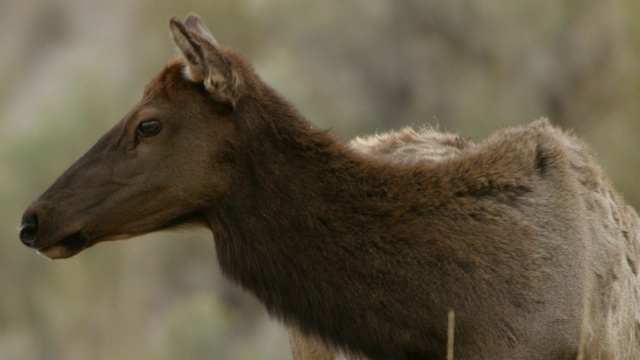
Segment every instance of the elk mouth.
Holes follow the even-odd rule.
[[[81,231],[79,231],[66,237],[54,244],[38,250],[39,253],[51,259],[61,259],[73,256],[77,254],[89,245],[89,240],[85,237]]]

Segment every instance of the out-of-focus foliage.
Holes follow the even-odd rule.
[[[15,232],[23,209],[137,101],[145,83],[174,52],[168,36],[168,18],[199,12],[219,41],[243,52],[263,78],[293,102],[309,119],[346,139],[360,132],[382,131],[396,126],[431,124],[478,139],[497,128],[546,116],[590,142],[621,192],[636,208],[640,203],[640,191],[633,180],[640,176],[640,15],[640,2],[633,0],[587,1],[409,0],[371,0],[306,2],[289,0],[150,1],[10,0],[0,2],[0,307],[0,359],[290,359],[285,330],[266,315],[259,303],[219,275],[211,235],[201,230],[170,235],[155,234],[124,242],[100,245],[69,260],[51,262],[20,245]]]

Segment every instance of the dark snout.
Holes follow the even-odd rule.
[[[122,136],[122,125],[116,125],[113,129],[105,134],[92,148],[73,164],[25,210],[19,229],[19,238],[23,244],[50,258],[67,258],[104,239],[105,232],[100,230],[100,218],[111,213],[103,208],[111,204],[111,198],[128,188],[129,180],[138,175],[136,166],[127,167],[121,156],[123,150],[115,145]],[[135,169],[132,171],[126,171],[131,168]],[[116,164],[121,164],[116,168]]]
[[[19,237],[22,243],[26,246],[35,249],[45,256],[52,258],[64,258],[72,256],[76,254],[88,246],[88,240],[82,232],[82,228],[72,224],[69,226],[59,226],[60,219],[56,219],[57,212],[50,206],[36,202],[29,207],[24,213],[21,224],[19,228]]]
[[[36,214],[31,212],[28,210],[24,214],[22,222],[19,228],[19,235],[20,239],[24,245],[33,248],[35,247],[38,239],[37,235],[38,231],[38,219]]]

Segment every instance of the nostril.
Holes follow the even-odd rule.
[[[37,240],[37,216],[34,214],[29,216],[25,217],[19,229],[19,236],[23,244],[29,247],[34,247]]]

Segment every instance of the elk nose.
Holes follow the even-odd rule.
[[[19,236],[23,244],[29,247],[34,247],[37,241],[37,229],[38,231],[37,222],[37,216],[34,214],[27,216],[23,219],[23,221],[19,229]]]

